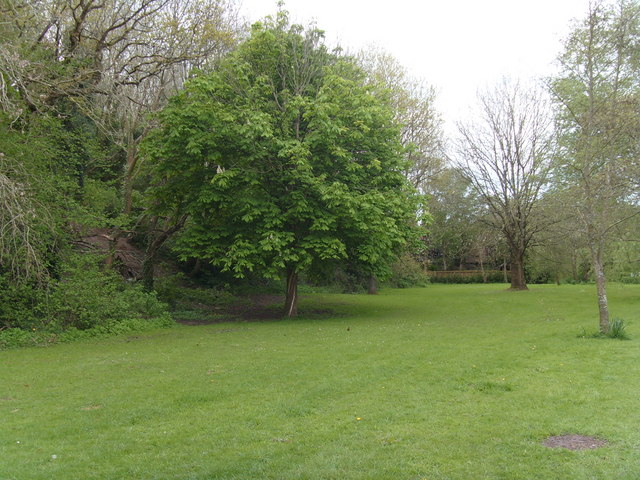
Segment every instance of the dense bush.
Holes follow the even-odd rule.
[[[170,320],[166,305],[158,300],[155,294],[146,292],[138,285],[126,282],[114,272],[102,271],[98,257],[87,255],[75,255],[60,267],[60,279],[51,280],[47,286],[11,282],[0,276],[0,348],[30,344],[42,344],[63,339],[119,333],[167,324]]]
[[[47,293],[35,284],[22,282],[20,283],[11,281],[8,275],[0,276],[0,329],[15,328],[21,328],[25,329],[40,328],[42,323],[42,319],[37,313],[37,309],[44,301]]]
[[[53,285],[42,312],[49,318],[49,325],[61,330],[75,328],[82,330],[105,325],[127,318],[152,318],[162,316],[167,306],[158,301],[154,293],[144,292],[139,285],[126,282],[114,271],[101,271],[98,257],[87,255],[74,256],[64,267],[60,280]]]
[[[391,277],[384,283],[397,288],[405,288],[423,286],[428,284],[430,280],[428,275],[423,271],[422,266],[418,263],[413,256],[407,253],[399,257],[391,266]]]
[[[640,272],[624,272],[619,274],[618,280],[622,283],[631,284],[640,284]]]

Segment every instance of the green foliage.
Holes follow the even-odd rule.
[[[28,330],[42,327],[42,319],[37,310],[41,304],[45,303],[46,295],[46,291],[39,287],[37,284],[28,282],[15,282],[9,274],[0,276],[0,329],[15,328],[20,328]]]
[[[64,343],[99,337],[109,337],[159,328],[167,328],[176,325],[170,315],[164,313],[159,316],[151,318],[139,318],[135,317],[113,320],[91,328],[82,330],[72,327],[62,331],[56,332],[35,329],[27,330],[16,328],[0,330],[0,350],[24,347],[38,347],[47,346],[58,343]]]
[[[366,292],[366,286],[368,282],[368,277],[360,269],[348,268],[350,265],[344,265],[334,269],[333,275],[329,282],[326,282],[325,285],[331,285],[337,288],[337,292],[344,293],[358,294]]]
[[[418,200],[404,179],[399,133],[390,108],[363,83],[363,74],[353,63],[328,52],[319,30],[290,26],[282,11],[277,19],[255,25],[250,38],[213,73],[194,78],[160,115],[161,125],[143,145],[155,186],[150,191],[156,213],[165,214],[181,209],[192,215],[175,248],[183,258],[202,258],[239,277],[253,271],[270,278],[279,278],[285,270],[303,271],[316,261],[356,261],[375,274],[386,275],[389,262],[410,235]]]
[[[236,299],[228,290],[217,288],[203,288],[194,286],[183,274],[176,274],[158,279],[155,285],[155,289],[160,300],[170,305],[173,310],[187,310],[199,305],[205,306],[214,305],[222,306],[230,303]]]
[[[615,318],[610,322],[609,327],[609,331],[607,332],[607,336],[615,339],[626,340],[630,339],[626,331],[626,324],[624,320],[619,318]]]
[[[104,272],[100,270],[98,258],[88,255],[77,255],[60,267],[61,279],[50,281],[47,289],[32,284],[11,282],[6,276],[0,278],[0,329],[10,332],[8,339],[23,337],[13,330],[20,329],[33,333],[36,343],[41,343],[39,335],[44,335],[47,339],[51,334],[60,335],[71,335],[74,330],[91,330],[90,336],[117,332],[122,328],[129,330],[136,328],[150,321],[166,320],[166,305],[157,300],[155,293],[144,292],[139,285],[129,284],[113,272]]]
[[[61,278],[51,290],[46,307],[46,313],[53,323],[63,330],[72,327],[82,330],[98,326],[106,326],[125,318],[151,318],[160,316],[166,312],[166,306],[157,300],[155,293],[144,292],[140,285],[127,285],[116,272],[102,272],[99,267],[99,259],[90,255],[75,256],[64,266]]]
[[[618,280],[622,283],[631,284],[640,284],[640,272],[627,272],[625,273],[621,273]]]
[[[422,267],[418,261],[410,254],[406,252],[402,255],[392,264],[391,269],[392,272],[390,278],[384,282],[393,287],[400,288],[419,287],[423,287],[430,283],[430,277],[424,272]]]
[[[589,334],[583,326],[582,331],[578,336],[578,338],[587,338],[606,339],[606,338],[622,340],[630,340],[630,336],[628,334],[626,330],[627,325],[625,321],[619,318],[616,318],[609,322],[609,329],[605,334],[599,331]]]

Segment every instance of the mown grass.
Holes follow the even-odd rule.
[[[304,298],[301,312],[330,305],[336,315],[284,321],[172,328],[127,337],[0,352],[0,479],[36,480],[41,479],[257,479],[640,479],[640,350],[635,339],[640,286],[611,286],[612,314],[627,320],[632,342],[577,337],[583,327],[594,332],[597,326],[594,286],[534,286],[529,292],[509,292],[496,285],[433,285],[423,289],[387,290],[376,296],[317,295]],[[577,452],[543,447],[540,443],[550,434],[577,433],[602,437],[610,442],[602,449]]]

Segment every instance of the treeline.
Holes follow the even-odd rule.
[[[380,279],[401,286],[423,283],[425,270],[508,270],[512,289],[525,289],[527,282],[597,281],[602,331],[609,329],[605,276],[634,282],[637,277],[638,149],[639,7],[637,2],[593,2],[584,19],[576,24],[560,55],[560,74],[538,85],[506,81],[481,95],[476,116],[459,126],[457,138],[444,139],[433,88],[410,75],[391,55],[374,48],[353,55],[327,45],[322,30],[291,24],[284,9],[250,27],[240,18],[235,0],[0,0],[0,329],[59,331],[121,325],[121,318],[167,320],[153,290],[161,259],[167,276],[182,269],[198,284],[228,288],[238,282],[255,285],[265,281],[284,282],[286,315],[296,315],[299,280],[375,292]]]
[[[153,125],[152,113],[159,111],[195,69],[211,69],[240,42],[243,31],[234,2],[223,0],[201,1],[145,0],[135,1],[61,0],[25,1],[3,0],[0,4],[0,280],[0,330],[18,328],[34,332],[122,328],[127,322],[134,326],[140,319],[164,321],[164,308],[152,294],[124,281],[117,273],[118,248],[123,239],[143,246],[150,227],[144,196],[146,177],[142,172],[138,147]],[[101,236],[107,244],[91,240]]]
[[[284,9],[250,28],[238,17],[238,4],[230,0],[45,0],[36,2],[11,0],[0,3],[0,198],[2,202],[0,238],[0,328],[32,331],[106,328],[122,319],[156,318],[163,309],[153,292],[157,263],[162,258],[171,274],[181,270],[191,274],[198,284],[226,287],[238,282],[259,283],[263,278],[286,281],[286,314],[296,315],[297,285],[301,276],[316,283],[340,282],[350,290],[361,284],[374,291],[378,280],[396,276],[396,284],[420,281],[416,262],[410,274],[393,267],[396,257],[413,262],[404,252],[419,249],[426,211],[417,188],[441,159],[440,119],[433,108],[433,90],[408,76],[393,58],[378,50],[350,56],[326,46],[321,30],[291,24]]]

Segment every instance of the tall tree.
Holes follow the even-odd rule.
[[[392,55],[382,49],[373,47],[358,53],[358,63],[367,71],[369,81],[373,86],[387,88],[391,106],[394,111],[395,119],[401,127],[401,140],[404,147],[407,164],[405,174],[415,188],[424,193],[430,192],[430,185],[436,175],[444,169],[444,143],[442,127],[443,121],[435,106],[436,94],[435,89],[423,80],[412,77],[404,66]]]
[[[511,289],[522,290],[527,288],[524,269],[526,252],[537,234],[545,225],[537,215],[535,208],[539,200],[542,189],[547,182],[551,163],[551,119],[541,93],[534,89],[527,89],[519,83],[512,83],[505,80],[492,91],[479,96],[480,112],[476,123],[458,124],[459,137],[456,147],[456,163],[490,210],[492,225],[503,234],[510,251]]]
[[[466,257],[470,256],[474,245],[477,232],[477,222],[480,212],[480,202],[465,175],[456,168],[445,168],[431,183],[429,198],[429,208],[432,218],[427,239],[427,243],[437,267],[443,270],[448,270],[458,267]]]
[[[205,68],[214,64],[235,45],[240,27],[235,0],[0,0],[0,35],[0,104],[7,110],[19,112],[16,96],[33,112],[52,112],[68,120],[67,125],[71,130],[76,123],[89,124],[123,152],[124,162],[113,169],[121,171],[125,213],[131,209],[132,184],[137,165],[137,146],[148,129],[148,113],[156,111],[164,105],[167,97],[179,89],[193,68]]]
[[[364,84],[364,75],[352,62],[328,51],[320,31],[289,24],[286,12],[280,11],[277,17],[254,25],[251,35],[213,74],[196,77],[160,116],[161,126],[144,146],[153,168],[155,207],[160,213],[184,207],[190,216],[177,245],[182,255],[209,261],[240,277],[252,270],[270,278],[286,274],[285,315],[294,317],[297,312],[297,286],[299,274],[313,263],[349,259],[359,262],[375,276],[385,271],[395,251],[407,240],[416,216],[416,198],[403,175],[404,165],[398,131],[390,108]]]
[[[606,288],[605,255],[611,236],[617,226],[640,212],[637,207],[638,167],[638,110],[640,106],[640,58],[637,53],[640,42],[640,5],[635,1],[620,0],[612,4],[604,1],[591,1],[586,17],[575,28],[566,41],[564,51],[560,57],[561,73],[550,85],[557,107],[557,123],[561,148],[557,178],[572,200],[569,204],[579,221],[591,255],[592,270],[595,276],[598,299],[600,332],[609,332],[609,312]]]

